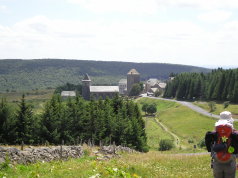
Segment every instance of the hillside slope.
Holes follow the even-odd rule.
[[[151,63],[142,63],[120,62],[93,61],[79,60],[48,59],[23,60],[16,59],[6,60],[0,60],[0,91],[6,91],[38,89],[50,88],[54,88],[67,82],[77,84],[81,82],[82,77],[86,72],[90,75],[93,80],[93,84],[117,84],[121,77],[125,78],[128,71],[132,68],[137,69],[141,74],[141,79],[145,80],[152,77],[162,79],[167,79],[171,72],[175,73],[188,72],[210,72],[209,69],[199,67],[182,65],[171,64]]]

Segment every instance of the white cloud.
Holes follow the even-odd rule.
[[[156,12],[158,4],[157,4],[156,0],[68,0],[68,2],[73,3],[80,5],[85,8],[97,13],[105,13],[116,12],[125,13],[144,14],[152,14]]]
[[[5,12],[3,13],[7,12],[7,6],[3,5],[0,5],[0,12]]]
[[[151,14],[156,13],[159,9],[163,8],[176,7],[183,7],[196,8],[205,10],[226,9],[237,9],[238,7],[238,1],[236,0],[119,0],[66,0],[67,2],[77,4],[89,10],[97,13],[100,12],[100,13],[115,12],[128,13]]]
[[[209,10],[214,9],[232,8],[238,8],[238,1],[234,0],[158,0],[158,2],[160,5],[169,6],[189,7],[200,8]]]
[[[122,23],[116,22],[109,24],[98,21],[85,22],[81,21],[54,20],[41,16],[37,16],[17,23],[13,26],[9,27],[5,26],[0,26],[0,54],[1,58],[52,58],[56,57],[61,58],[91,59],[98,60],[124,60],[138,62],[146,62],[145,59],[149,62],[158,62],[181,63],[186,64],[201,65],[205,63],[210,64],[219,63],[214,61],[223,58],[230,64],[238,55],[238,51],[234,48],[238,45],[238,21],[226,23],[224,27],[216,31],[211,33],[194,23],[185,21],[160,23],[154,22],[124,22]]]
[[[222,22],[227,20],[231,17],[232,13],[233,12],[230,12],[222,10],[213,10],[215,11],[210,11],[199,15],[198,18],[199,20],[204,21],[209,23],[213,23]]]

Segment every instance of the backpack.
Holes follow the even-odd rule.
[[[215,131],[211,132],[210,131],[206,133],[205,140],[205,142],[208,152],[212,152],[212,154],[217,161],[224,163],[228,162],[231,158],[233,153],[234,154],[237,154],[238,152],[238,132],[234,131],[233,130],[231,126],[227,125],[218,125],[217,127],[216,125]]]

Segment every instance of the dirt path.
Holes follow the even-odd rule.
[[[171,135],[174,139],[174,145],[179,148],[179,147],[186,148],[184,145],[181,145],[181,141],[179,137],[168,129],[163,123],[159,122],[160,121],[156,118],[154,118],[155,122],[165,131]]]

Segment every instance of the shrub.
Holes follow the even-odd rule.
[[[224,109],[228,107],[230,103],[230,101],[226,101],[223,103]]]
[[[200,148],[204,148],[206,146],[205,143],[205,139],[202,139],[198,144],[198,145]]]
[[[210,107],[210,112],[214,112],[216,109],[216,103],[212,101],[208,103],[209,109]]]
[[[174,144],[172,140],[166,139],[162,139],[161,141],[160,139],[159,146],[159,151],[163,151],[170,150],[174,147]]]
[[[191,143],[189,144],[194,143],[194,140],[190,138],[188,139],[188,143]]]
[[[149,104],[147,108],[147,110],[148,114],[153,114],[157,112],[156,104]]]

